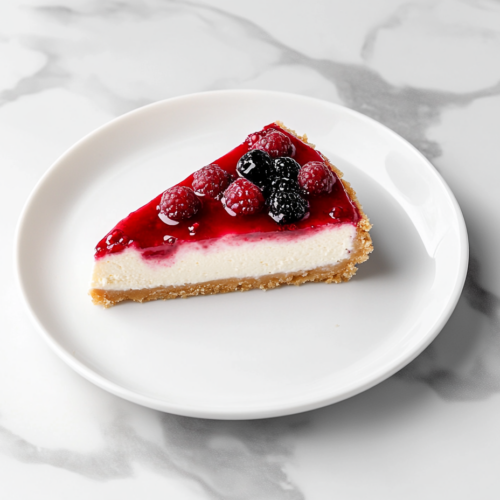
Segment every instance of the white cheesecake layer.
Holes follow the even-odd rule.
[[[170,258],[159,260],[144,259],[138,250],[131,248],[119,253],[111,254],[96,261],[92,278],[91,288],[106,290],[122,290],[177,286],[234,278],[260,277],[280,273],[290,273],[309,270],[338,263],[350,257],[357,229],[351,223],[342,225],[330,226],[295,237],[271,237],[256,241],[242,241],[233,237],[227,237],[203,247],[198,243],[185,244]]]

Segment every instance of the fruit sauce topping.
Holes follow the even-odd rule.
[[[262,238],[287,231],[291,236],[295,230],[306,230],[328,225],[347,223],[356,224],[360,218],[358,210],[347,194],[342,183],[326,164],[320,153],[273,122],[262,130],[251,135],[240,145],[213,163],[199,170],[174,187],[170,188],[120,222],[97,244],[95,258],[122,251],[128,247],[140,248],[144,258],[163,259],[171,256],[176,252],[179,242],[200,242],[228,235],[258,235]]]

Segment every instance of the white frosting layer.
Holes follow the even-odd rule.
[[[329,226],[313,232],[309,235],[296,238],[270,238],[257,241],[236,241],[234,237],[225,238],[205,248],[198,244],[184,244],[170,259],[158,260],[144,259],[139,251],[131,248],[119,253],[111,254],[96,261],[91,284],[92,288],[108,290],[119,290],[153,288],[161,286],[175,286],[234,278],[257,277],[279,273],[289,273],[309,270],[337,263],[349,257],[356,234],[356,227],[350,224],[345,224],[338,226]]]

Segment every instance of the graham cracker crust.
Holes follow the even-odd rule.
[[[325,162],[341,181],[347,193],[357,208],[361,217],[357,227],[357,234],[353,246],[353,251],[350,259],[337,264],[306,271],[301,271],[294,273],[282,273],[265,276],[211,281],[202,283],[134,290],[113,290],[91,289],[90,293],[93,303],[108,308],[113,306],[120,302],[128,300],[143,302],[162,299],[186,298],[191,296],[219,294],[237,291],[245,291],[259,288],[263,290],[271,289],[284,285],[300,285],[307,282],[339,283],[350,280],[357,271],[356,265],[367,260],[373,249],[373,245],[369,232],[372,226],[363,210],[355,192],[349,183],[343,179],[343,173],[334,166],[322,153]],[[275,123],[315,149],[314,145],[308,142],[307,135],[300,135],[285,126],[277,120]]]

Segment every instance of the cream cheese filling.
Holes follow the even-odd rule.
[[[234,278],[258,277],[280,273],[290,273],[309,270],[338,263],[350,256],[357,230],[354,225],[348,223],[343,225],[327,226],[304,237],[283,239],[277,238],[265,238],[258,241],[237,241],[233,238],[226,237],[207,247],[196,244],[184,244],[171,258],[155,260],[144,259],[138,250],[130,248],[122,252],[106,256],[96,261],[91,282],[91,288],[106,290],[121,290],[153,288],[164,286],[178,286]]]

